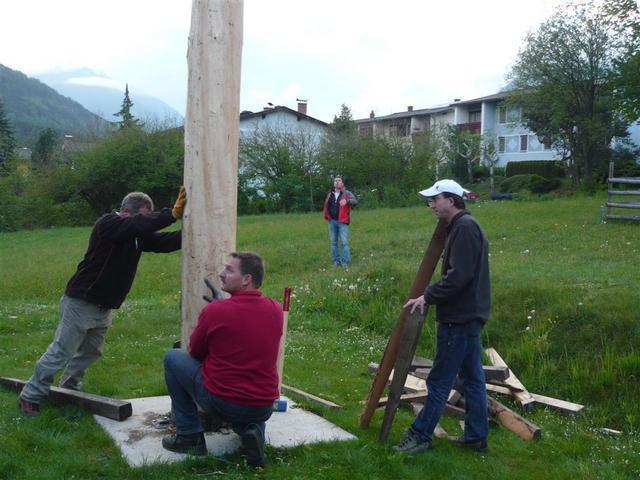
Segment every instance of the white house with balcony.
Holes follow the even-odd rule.
[[[465,101],[457,99],[452,103],[444,106],[416,110],[410,106],[406,111],[378,117],[372,111],[369,118],[355,120],[361,135],[376,135],[397,136],[412,142],[422,134],[427,133],[439,124],[450,124],[462,129],[467,129],[473,133],[479,133],[486,139],[491,138],[495,143],[498,155],[497,166],[505,166],[507,162],[529,160],[557,160],[562,158],[559,152],[544,145],[535,134],[521,125],[522,113],[520,107],[509,107],[505,106],[506,93],[499,93]]]

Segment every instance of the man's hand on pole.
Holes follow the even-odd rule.
[[[174,218],[178,219],[182,218],[184,210],[187,200],[186,191],[184,187],[185,186],[181,186],[179,192],[179,193],[173,208],[172,211]]]
[[[420,313],[424,315],[424,309],[426,302],[424,296],[421,296],[416,298],[408,300],[403,307],[404,308],[411,307],[411,308],[409,313],[413,314],[417,306],[418,308],[419,306]]]

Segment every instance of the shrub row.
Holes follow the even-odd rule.
[[[567,165],[562,161],[536,160],[532,160],[528,161],[507,162],[505,173],[506,177],[511,177],[517,175],[535,174],[548,179],[565,177],[567,172]]]

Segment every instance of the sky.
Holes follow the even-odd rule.
[[[240,110],[260,111],[269,103],[297,108],[296,98],[308,99],[308,114],[329,123],[345,103],[350,108],[354,118],[366,118],[372,110],[379,116],[406,110],[409,105],[419,109],[496,93],[505,85],[505,76],[516,59],[527,32],[536,30],[541,22],[552,13],[559,0],[321,0],[244,0],[241,96]],[[0,63],[31,76],[54,70],[90,68],[104,77],[81,82],[100,82],[119,87],[128,82],[133,102],[137,92],[158,97],[183,115],[186,108],[188,64],[186,56],[191,17],[191,0],[5,0],[0,3]]]

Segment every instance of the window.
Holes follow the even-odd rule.
[[[506,140],[504,136],[499,136],[498,139],[498,151],[499,153],[503,153],[505,152],[506,144]]]
[[[516,123],[520,122],[521,118],[521,111],[520,107],[509,107],[507,110],[507,123]]]
[[[522,152],[526,152],[528,148],[528,135],[520,135],[520,151]]]
[[[498,107],[498,124],[515,123],[519,123],[521,120],[521,108],[516,106],[510,106],[502,105]]]
[[[373,125],[371,124],[367,124],[363,125],[359,125],[359,131],[360,135],[367,137],[372,137],[373,135]]]
[[[481,111],[472,111],[474,112],[469,112],[469,123],[477,123],[481,122]]]
[[[498,109],[498,123],[501,124],[505,124],[506,122],[506,113],[507,109],[506,106],[499,106]]]
[[[528,142],[528,151],[531,152],[543,151],[544,147],[542,143],[541,143],[536,135],[529,135]]]

